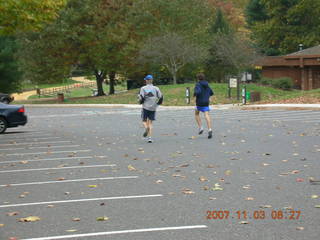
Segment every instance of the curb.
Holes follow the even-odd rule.
[[[230,104],[226,104],[222,105],[210,105],[211,109],[216,110],[305,110],[320,111],[320,104],[262,104],[252,105]],[[23,106],[30,108],[67,108],[71,107],[86,108],[94,107],[99,108],[122,108],[141,109],[141,105],[137,104],[26,104]],[[191,110],[195,108],[194,106],[159,106],[159,110],[163,109],[174,110]]]

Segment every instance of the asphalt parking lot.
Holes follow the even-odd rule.
[[[160,109],[154,127],[154,143],[148,144],[142,137],[143,130],[140,121],[140,109],[76,108],[26,108],[29,122],[26,126],[8,130],[6,134],[0,135],[0,239],[6,240],[101,239],[123,240],[128,239],[170,239],[265,240],[287,240],[319,239],[320,231],[320,111],[293,111],[273,110],[263,111],[215,110],[211,112],[214,129],[214,138],[208,141],[206,134],[198,136],[192,110]]]

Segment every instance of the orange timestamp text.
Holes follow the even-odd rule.
[[[297,220],[299,219],[301,215],[301,211],[299,210],[273,210],[269,211],[261,210],[248,211],[244,210],[233,211],[225,210],[214,210],[210,211],[208,211],[207,210],[206,219],[211,220],[225,220],[232,219],[245,220],[250,219],[261,220],[266,219],[281,220],[285,219],[292,220]]]

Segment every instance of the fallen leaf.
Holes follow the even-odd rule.
[[[21,218],[20,217],[19,222],[34,222],[42,220],[37,216],[30,216],[25,218]]]
[[[304,179],[302,178],[298,178],[297,177],[296,182],[304,182]]]
[[[72,221],[80,221],[82,219],[78,218],[73,218]]]
[[[53,206],[55,205],[49,205],[46,207],[51,208],[55,207]]]
[[[239,224],[249,224],[249,222],[247,221],[240,221]]]
[[[132,165],[128,165],[128,170],[131,171],[137,171]]]
[[[177,166],[178,167],[188,167],[190,165],[188,164],[184,164]]]
[[[223,189],[223,187],[222,189],[219,183],[216,183],[212,189],[210,190],[217,191],[222,191]]]
[[[209,186],[204,186],[203,189],[207,191],[208,190],[210,189]]]
[[[67,180],[63,177],[61,177],[56,180],[60,181]]]
[[[233,173],[232,172],[231,170],[227,170],[223,173],[227,176],[229,176]]]
[[[109,218],[105,216],[101,217],[97,217],[96,220],[97,221],[105,221],[109,220]]]
[[[185,189],[182,190],[182,193],[184,194],[191,195],[189,194],[193,194],[196,192],[194,192],[190,189],[185,188]]]
[[[29,162],[27,161],[21,161],[20,164],[27,164]]]
[[[5,215],[10,216],[15,216],[19,214],[19,212],[9,212]]]
[[[88,185],[89,188],[97,188],[99,186],[95,185]]]
[[[269,205],[261,205],[260,208],[271,208],[273,206]]]
[[[201,182],[209,181],[208,180],[206,177],[202,176],[200,176],[199,179]]]

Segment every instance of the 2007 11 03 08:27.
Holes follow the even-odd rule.
[[[273,211],[257,210],[251,212],[244,210],[240,210],[232,212],[233,211],[225,210],[215,210],[211,211],[207,211],[206,219],[211,220],[220,220],[224,219],[227,220],[231,218],[232,219],[237,219],[241,220],[252,219],[260,220],[267,219],[280,220],[284,219],[293,220],[297,220],[299,219],[301,215],[301,211],[299,209],[298,211],[294,210],[271,210]]]

